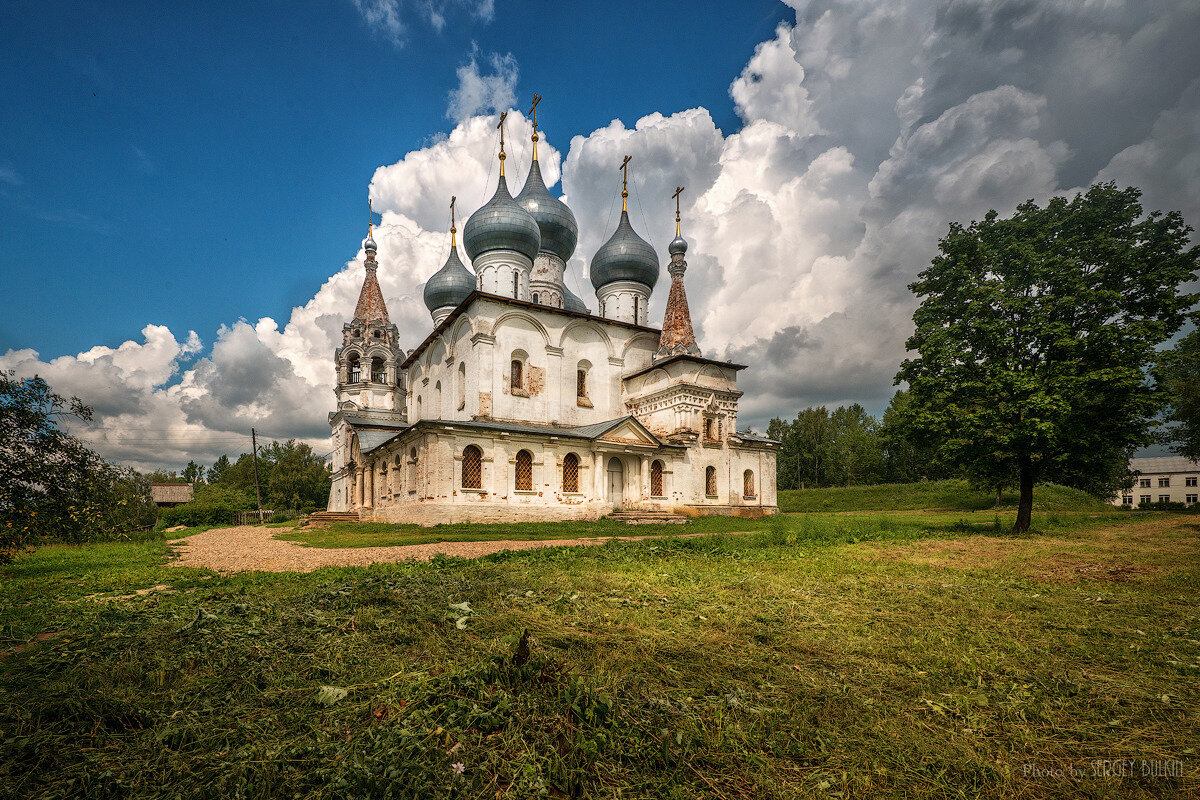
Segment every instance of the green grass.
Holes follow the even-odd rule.
[[[1196,747],[1200,737],[1200,536],[1171,515],[1041,515],[1042,537],[1008,538],[989,515],[813,515],[767,520],[754,533],[501,554],[476,561],[450,559],[298,574],[217,574],[164,567],[168,543],[43,548],[0,572],[0,713],[0,792],[19,797],[713,797],[1185,797],[1200,793]],[[1064,563],[1138,566],[1135,580],[1061,580],[1048,577]],[[1181,759],[1183,777],[1143,775],[1139,760]],[[1095,759],[1133,759],[1125,777],[1092,774]],[[528,664],[511,664],[518,637],[527,628],[533,636]],[[317,702],[323,685],[347,690],[332,706]],[[1026,768],[1079,771],[1079,777],[1038,777]],[[127,597],[155,585],[169,590]]]
[[[778,503],[782,512],[915,510],[937,509],[946,510],[976,511],[994,509],[996,500],[994,492],[972,490],[964,480],[945,480],[904,484],[890,484],[779,491]],[[1102,511],[1113,509],[1110,504],[1078,490],[1051,484],[1036,486],[1034,493],[1034,510],[1051,511]],[[1016,508],[1018,495],[1010,491],[1002,494],[1001,509]]]

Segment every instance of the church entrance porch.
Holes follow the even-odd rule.
[[[624,483],[624,470],[622,460],[616,457],[609,458],[607,469],[608,480],[607,497],[615,510],[623,509]]]

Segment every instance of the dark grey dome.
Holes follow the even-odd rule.
[[[470,259],[474,260],[484,253],[495,250],[511,250],[521,253],[531,260],[536,257],[540,247],[540,232],[538,224],[529,212],[513,199],[502,174],[499,180],[497,189],[493,197],[470,217],[463,230],[463,245]]]
[[[457,246],[452,245],[450,254],[443,267],[428,280],[424,287],[424,300],[427,307],[431,312],[447,306],[456,307],[476,288],[476,278],[464,265],[459,258]]]
[[[586,314],[590,312],[583,300],[574,294],[564,283],[563,287],[564,291],[563,306],[565,310],[580,313]]]
[[[569,260],[575,249],[578,238],[578,225],[572,212],[564,203],[549,192],[542,177],[538,160],[534,160],[524,187],[516,198],[517,202],[533,216],[539,227],[541,239],[540,251],[558,255],[564,262]]]
[[[668,250],[671,255],[686,253],[688,246],[687,241],[679,234],[669,243]]]
[[[653,289],[659,277],[659,262],[653,247],[639,236],[631,227],[627,211],[623,211],[617,229],[607,242],[599,248],[592,260],[590,270],[591,283],[597,289],[611,282],[625,280],[639,282]]]
[[[368,237],[364,240],[363,244],[365,252],[377,252],[377,246],[375,241],[370,233],[369,233]]]

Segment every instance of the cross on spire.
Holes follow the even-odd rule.
[[[538,162],[538,105],[541,101],[541,95],[533,95],[533,106],[529,106],[529,114],[533,119],[533,160]]]
[[[456,237],[455,212],[456,196],[452,196],[450,204],[451,225],[452,243],[452,247],[456,247]]]
[[[622,208],[623,212],[627,211],[627,202],[628,192],[627,188],[628,182],[628,165],[631,160],[631,155],[625,155],[624,159],[619,168],[623,174]]]
[[[677,236],[681,235],[680,226],[680,196],[685,187],[679,186],[672,196],[676,202],[676,234]]]
[[[504,177],[504,163],[506,156],[504,149],[504,125],[508,112],[504,111],[500,115],[499,121],[497,126],[500,132],[500,151],[499,155],[500,165],[500,176]]]
[[[369,195],[368,202],[369,213],[368,218],[368,223],[369,239],[372,235],[373,229],[373,210],[372,201]]]

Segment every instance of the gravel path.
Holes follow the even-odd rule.
[[[224,573],[247,571],[306,572],[327,566],[363,566],[379,562],[397,562],[409,559],[427,561],[437,553],[458,557],[473,558],[505,550],[521,550],[568,545],[573,546],[601,545],[612,537],[602,537],[529,541],[452,542],[397,546],[330,549],[304,546],[296,542],[274,539],[274,535],[286,531],[258,526],[211,529],[171,543],[177,554],[170,566],[205,568]],[[626,541],[663,537],[657,536],[625,536],[616,538]],[[705,534],[683,534],[687,537]]]

